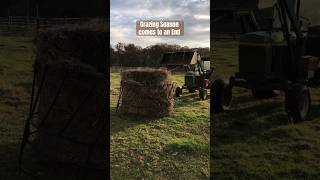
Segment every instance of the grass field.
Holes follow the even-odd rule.
[[[312,88],[312,95],[313,103],[310,116],[310,121],[294,124],[289,123],[284,112],[283,103],[284,98],[282,94],[273,99],[267,100],[255,100],[247,89],[234,89],[235,96],[232,109],[219,115],[217,119],[216,135],[211,152],[211,171],[214,179],[319,179],[320,175],[320,92]],[[200,101],[197,94],[187,94],[175,101],[175,111],[172,116],[160,119],[143,119],[122,115],[115,112],[116,101],[118,97],[120,78],[118,72],[112,71],[111,76],[111,172],[113,179],[207,179],[209,175],[209,126],[208,101]],[[0,156],[0,179],[31,179],[18,173],[17,164],[18,151],[24,123],[27,113],[31,84],[33,53],[31,38],[27,36],[11,37],[1,37],[0,38]],[[226,78],[237,70],[237,43],[217,41],[214,44],[214,64],[218,75]],[[182,83],[182,74],[174,76],[175,80]]]
[[[21,172],[18,167],[18,160],[24,125],[28,114],[32,83],[33,66],[34,56],[33,37],[31,33],[27,33],[22,35],[6,36],[0,36],[0,118],[0,180],[34,180],[34,178]],[[60,164],[56,166],[52,164],[47,164],[38,162],[34,163],[36,159],[29,155],[29,151],[24,151],[28,153],[24,158],[23,164],[25,169],[29,170],[31,174],[47,180],[54,180],[58,179],[63,180],[79,179],[84,173],[77,168],[64,166]]]
[[[320,179],[320,96],[320,92],[316,89],[312,89],[312,106],[309,121],[294,124],[290,124],[284,111],[284,93],[273,99],[265,100],[256,100],[248,90],[237,88],[234,91],[233,107],[228,111],[216,116],[217,125],[214,129],[216,136],[213,140],[213,145],[211,148],[211,174],[214,179],[316,179]],[[214,41],[212,45],[214,49],[213,62],[217,69],[216,73],[221,77],[227,78],[238,70],[237,59],[237,44],[233,41]]]
[[[31,179],[19,173],[17,168],[19,147],[21,141],[24,123],[27,116],[27,112],[31,88],[32,78],[32,61],[33,57],[32,40],[29,36],[17,36],[13,37],[9,36],[0,36],[0,179],[9,180],[18,179],[16,180],[25,179]]]
[[[175,102],[175,111],[171,116],[160,119],[143,119],[122,115],[115,112],[116,101],[118,97],[120,77],[118,72],[113,71],[111,74],[111,130],[111,174],[113,179],[209,179],[209,101],[200,101],[197,94],[187,94]],[[0,179],[10,180],[31,179],[31,178],[18,171],[18,156],[24,123],[27,116],[32,80],[32,65],[34,58],[34,52],[31,36],[0,36],[0,151]],[[178,82],[182,83],[183,75],[175,75],[174,79]],[[50,178],[55,179],[54,174]]]
[[[115,112],[116,105],[119,93],[120,79],[119,72],[113,71],[111,74],[111,135],[111,175],[113,179],[205,179],[209,179],[209,133],[210,129],[209,114],[209,100],[201,101],[197,93],[193,94],[186,93],[184,96],[175,100],[175,104],[174,113],[168,117],[157,119],[144,119],[120,114]],[[183,74],[174,74],[173,79],[181,85],[183,82]]]

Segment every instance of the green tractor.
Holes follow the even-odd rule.
[[[185,70],[185,81],[184,85],[176,87],[175,93],[176,97],[182,97],[183,89],[187,89],[189,93],[194,93],[198,90],[200,99],[204,100],[207,99],[207,90],[210,84],[210,80],[209,79],[213,71],[213,68],[210,68],[210,58],[203,58],[198,52],[194,51],[182,51],[184,52],[179,52],[165,53],[162,60],[161,65],[167,67],[170,71],[177,70]]]
[[[243,87],[251,90],[254,97],[259,98],[272,98],[275,94],[275,90],[279,90],[285,92],[285,109],[289,119],[295,122],[306,120],[308,116],[311,104],[311,100],[309,88],[311,86],[316,87],[320,85],[320,63],[319,59],[320,55],[320,31],[319,27],[309,27],[310,23],[304,18],[300,17],[300,0],[274,0],[272,7],[269,8],[271,16],[263,19],[264,24],[261,23],[258,13],[252,11],[245,14],[240,14],[239,16],[244,31],[239,40],[239,72],[232,76],[227,82],[220,79],[214,80],[211,87],[211,113],[218,113],[230,107],[232,98],[232,87]]]

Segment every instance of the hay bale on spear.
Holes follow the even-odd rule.
[[[170,78],[170,72],[164,69],[141,68],[137,68],[124,71],[121,74],[121,83],[120,104],[119,111],[125,113],[132,114],[140,116],[156,118],[161,117],[168,115],[173,111],[174,101],[173,94],[175,87],[175,83],[172,82]]]

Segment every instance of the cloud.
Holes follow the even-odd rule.
[[[198,14],[194,15],[195,20],[196,19],[203,20],[210,20],[210,15],[202,14]]]
[[[182,46],[199,47],[199,46],[206,47],[210,47],[210,9],[209,0],[180,0],[176,1],[168,0],[129,0],[125,1],[119,0],[111,0],[110,19],[110,25],[111,29],[110,34],[111,40],[111,44],[116,44],[117,42],[134,43],[143,47],[158,43],[163,43],[178,44]],[[185,31],[183,36],[157,37],[136,36],[135,26],[136,20],[140,19],[161,19],[184,20]]]

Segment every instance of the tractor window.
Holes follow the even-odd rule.
[[[302,2],[301,0],[300,11],[300,16],[307,18],[310,21],[311,25],[311,26],[320,25],[320,11],[319,13],[320,1],[318,0],[303,0]]]
[[[258,5],[259,9],[258,14],[262,29],[266,30],[277,29],[281,29],[282,25],[281,24],[279,12],[276,5],[275,0],[260,0]]]
[[[281,15],[280,16],[280,11],[279,7],[275,6],[273,8],[273,21],[274,19],[272,27],[274,29],[280,29],[282,28],[282,24],[280,19]]]
[[[210,61],[204,61],[204,68],[205,72],[206,70],[210,70]]]

